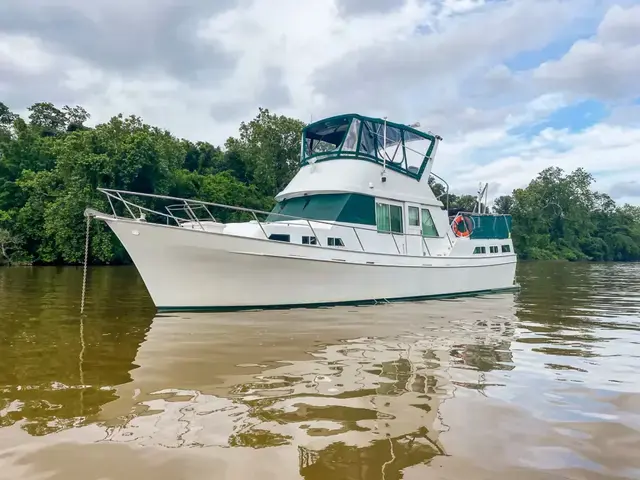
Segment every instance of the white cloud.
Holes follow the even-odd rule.
[[[565,2],[521,0],[491,3],[467,15],[437,16],[427,17],[434,26],[434,32],[428,35],[398,36],[379,36],[374,43],[317,70],[314,80],[316,87],[332,110],[353,107],[368,108],[376,112],[383,112],[402,118],[415,115],[421,110],[430,116],[435,114],[439,123],[433,127],[448,132],[464,128],[456,113],[473,102],[486,109],[490,101],[488,97],[473,98],[469,93],[479,89],[480,74],[522,50],[540,48],[553,39],[556,34],[577,15]],[[415,26],[425,23],[424,19],[418,19]]]
[[[40,40],[26,35],[9,35],[0,33],[0,68],[9,69],[13,69],[21,73],[35,75],[43,73],[51,68],[56,58],[44,50]]]
[[[546,166],[557,165],[568,171],[580,165],[592,171],[600,180],[597,187],[605,189],[638,173],[640,111],[627,100],[640,96],[640,6],[628,6],[630,0],[396,0],[227,0],[218,3],[207,0],[98,0],[89,7],[83,0],[6,0],[0,3],[0,98],[19,113],[36,100],[84,105],[98,122],[118,113],[135,114],[180,136],[219,143],[236,133],[239,121],[252,119],[260,106],[305,120],[347,111],[387,116],[400,122],[420,121],[422,125],[444,136],[435,168],[457,189],[475,189],[478,180],[494,181],[500,194],[524,185]],[[530,138],[511,132],[537,122],[578,98],[593,98],[614,103],[611,118],[580,133],[565,129],[545,130]],[[586,19],[599,26],[589,38],[578,40],[565,54],[516,75],[505,66],[514,55],[541,49],[561,36],[567,38],[576,24]]]
[[[606,100],[632,98],[640,96],[640,87],[638,83],[640,76],[640,5],[625,9],[615,5],[607,12],[598,29],[597,35],[590,39],[577,41],[565,56],[559,60],[544,63],[533,72],[533,76],[544,88],[568,91]]]
[[[577,168],[581,167],[593,174],[597,181],[594,187],[601,191],[610,192],[618,198],[625,197],[629,202],[629,195],[640,193],[640,191],[628,189],[618,193],[621,182],[640,181],[640,128],[629,127],[601,123],[580,132],[572,133],[565,129],[546,129],[528,140],[521,138],[517,141],[507,135],[492,142],[480,142],[467,138],[450,153],[444,145],[441,151],[441,169],[445,175],[455,179],[454,185],[466,192],[474,191],[479,181],[498,184],[495,195],[508,194],[515,188],[526,186],[542,169],[552,166],[557,166],[569,173]],[[478,165],[472,161],[475,152],[481,147],[488,148],[494,157],[491,161]]]
[[[569,124],[564,127],[548,128],[531,138],[524,135],[507,135],[495,137],[495,141],[478,140],[479,134],[461,136],[449,147],[443,144],[441,155],[451,154],[449,158],[443,159],[443,171],[455,177],[456,183],[463,190],[472,191],[480,180],[498,183],[496,195],[509,193],[514,188],[525,185],[545,167],[558,166],[569,172],[581,166],[592,173],[597,181],[595,187],[611,194],[620,200],[640,203],[640,191],[628,187],[628,182],[640,182],[640,105],[620,103],[621,100],[632,100],[640,97],[640,85],[637,81],[640,76],[640,6],[625,8],[613,6],[605,14],[594,36],[587,40],[578,40],[560,60],[546,62],[530,72],[515,77],[502,65],[494,67],[487,77],[513,89],[516,81],[522,86],[530,81],[528,93],[539,91],[548,92],[525,105],[511,105],[518,112],[502,122],[505,128],[532,124],[575,99],[616,100],[611,115],[604,121],[582,131],[572,132]]]
[[[260,86],[264,69],[275,66],[283,69],[291,95],[292,103],[291,113],[306,119],[313,114],[318,115],[326,113],[326,99],[315,91],[313,84],[317,70],[335,62],[349,58],[362,49],[374,45],[382,38],[408,40],[407,35],[427,16],[428,8],[411,0],[399,9],[384,14],[344,18],[340,17],[338,5],[322,0],[309,0],[302,2],[295,0],[279,0],[276,13],[271,2],[257,1],[246,7],[237,8],[212,19],[201,32],[202,37],[213,43],[220,43],[226,49],[235,53],[238,59],[237,69],[225,82],[224,90],[234,98],[243,98],[253,95]],[[345,92],[358,88],[358,84],[346,84],[341,87]]]

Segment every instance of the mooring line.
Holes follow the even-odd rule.
[[[88,266],[89,246],[90,230],[90,226],[91,218],[88,214],[86,217],[86,227],[85,250],[84,263],[83,274],[82,287],[81,302],[81,306],[80,313],[82,314],[84,311],[85,300],[86,288],[86,282]]]

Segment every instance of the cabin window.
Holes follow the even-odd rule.
[[[409,225],[412,226],[420,226],[419,210],[417,207],[409,206],[408,209],[408,217]]]
[[[389,232],[390,228],[389,205],[380,203],[376,203],[376,220],[377,228],[379,232]]]
[[[302,244],[311,245],[316,245],[317,243],[316,237],[312,236],[302,236]]]
[[[473,254],[485,254],[486,252],[486,247],[484,246],[480,247],[475,247]]]
[[[297,197],[282,200],[276,204],[267,218],[265,222],[291,221],[290,216],[313,220],[335,221],[375,226],[375,201],[374,197],[358,194],[315,194]]]
[[[344,244],[342,239],[340,238],[329,237],[327,240],[328,246],[340,247],[344,247]]]
[[[269,237],[270,240],[272,240],[284,242],[290,242],[290,235],[288,234],[271,234]]]
[[[402,208],[396,205],[392,205],[376,202],[376,221],[378,232],[384,232],[403,233],[403,225]]]
[[[391,231],[397,233],[403,233],[403,224],[402,207],[395,205],[390,205]]]
[[[422,209],[422,235],[428,237],[437,237],[439,236],[433,220],[429,210],[427,209]]]
[[[502,245],[502,253],[510,253],[511,249],[510,250],[510,245]]]
[[[490,246],[490,253],[498,253],[498,246]]]

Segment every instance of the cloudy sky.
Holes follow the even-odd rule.
[[[609,192],[618,201],[640,204],[640,0],[75,0],[0,0],[0,99],[20,114],[33,102],[50,101],[60,106],[82,104],[92,115],[93,124],[120,112],[139,115],[147,122],[167,128],[178,136],[221,144],[228,136],[236,134],[239,121],[252,119],[260,106],[307,121],[336,113],[354,112],[406,123],[418,122],[444,137],[434,169],[459,191],[473,192],[480,181],[489,181],[494,196],[524,185],[542,169],[553,164],[569,171],[581,166],[594,173],[598,190]]]

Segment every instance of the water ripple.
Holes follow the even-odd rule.
[[[62,271],[63,278],[33,271],[9,274],[23,282],[0,280],[1,341],[0,406],[0,459],[7,475],[38,478],[45,472],[52,478],[88,478],[98,463],[106,478],[114,474],[121,458],[130,458],[146,477],[166,478],[147,462],[145,455],[166,463],[167,476],[185,462],[203,467],[189,478],[244,478],[271,473],[279,478],[424,478],[430,468],[447,478],[636,478],[640,468],[637,452],[640,436],[640,277],[640,265],[537,263],[519,265],[520,293],[452,300],[359,307],[224,314],[152,316],[145,293],[130,269],[94,271],[93,286],[104,287],[92,298],[82,332],[78,329],[75,300],[68,285],[76,285],[78,272]],[[74,455],[91,455],[95,446],[103,459],[85,467],[69,460]],[[26,301],[4,302],[7,293]]]

